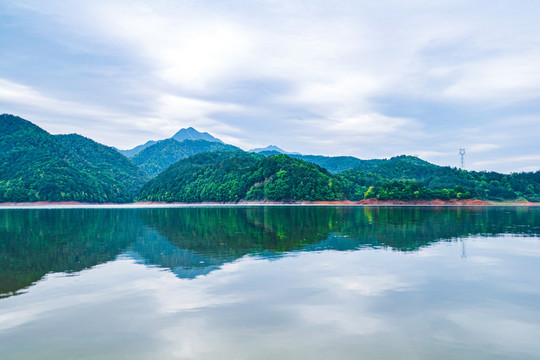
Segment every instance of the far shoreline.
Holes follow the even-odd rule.
[[[0,203],[0,209],[54,208],[164,208],[191,207],[228,207],[232,206],[236,207],[249,206],[348,206],[352,207],[356,206],[365,207],[405,207],[409,206],[416,207],[485,207],[512,206],[531,207],[540,206],[540,203],[528,202],[490,202],[477,199],[447,200],[419,200],[411,201],[389,200],[365,199],[358,201],[308,201],[286,202],[264,201],[245,201],[226,203],[228,202],[209,202],[193,203],[171,202],[144,202],[122,203],[87,203],[70,201],[66,202],[49,202],[45,201],[35,202],[6,202]]]

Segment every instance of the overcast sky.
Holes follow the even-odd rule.
[[[466,169],[506,171],[540,170],[540,1],[447,1],[443,0],[375,1],[160,1],[50,1],[0,0],[0,112],[18,115],[55,134],[76,132],[102,143],[124,149],[146,142],[170,137],[181,128],[191,126],[244,149],[274,144],[288,151],[327,155],[352,155],[363,159],[389,157],[402,154],[415,155],[440,165],[459,166],[459,148],[466,148]]]

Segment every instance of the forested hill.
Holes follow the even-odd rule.
[[[117,149],[118,152],[127,157],[130,158],[134,157],[136,155],[146,148],[153,145],[157,143],[157,141],[151,140],[150,140],[145,143],[128,150],[123,150]]]
[[[338,200],[343,199],[343,194],[337,181],[325,170],[316,165],[284,155],[278,155],[265,158],[260,155],[239,151],[227,152],[201,153],[180,161],[170,167],[144,186],[138,198],[142,201],[193,202],[236,202],[244,199],[249,200],[266,200],[283,201],[306,200]]]
[[[136,164],[151,177],[154,177],[161,172],[177,161],[202,152],[219,151],[242,151],[239,148],[216,141],[196,140],[185,140],[179,142],[173,138],[160,141],[153,145],[148,147],[132,158],[132,161]]]
[[[215,202],[234,202],[242,200],[308,201],[348,199],[353,201],[373,198],[381,200],[440,200],[474,198],[493,201],[540,201],[540,172],[509,174],[469,171],[435,165],[415,157],[405,155],[383,160],[362,160],[352,157],[331,157],[289,154],[267,155],[244,152],[235,146],[224,144],[218,140],[184,140],[179,142],[173,138],[157,142],[143,150],[131,160],[111,148],[79,135],[52,135],[28,121],[16,116],[4,114],[0,116],[0,202],[73,201],[96,203],[111,202],[131,202],[136,198],[147,201]],[[199,135],[187,129],[182,136]]]
[[[288,156],[301,159],[305,161],[311,162],[320,166],[335,174],[346,170],[353,169],[361,165],[362,163],[371,160],[362,160],[355,157],[349,156],[332,156],[310,155],[305,155],[291,154]]]
[[[0,202],[61,201],[104,202],[129,202],[133,200],[133,196],[125,185],[108,174],[102,172],[95,166],[81,156],[62,145],[58,139],[32,123],[16,116],[4,114],[0,116]]]
[[[375,197],[381,199],[401,199],[408,200],[416,198],[437,198],[441,199],[460,198],[476,198],[497,201],[523,199],[536,202],[540,201],[540,171],[533,173],[522,173],[504,174],[493,172],[483,172],[469,171],[435,165],[415,157],[402,155],[388,159],[363,161],[353,169],[342,172],[337,175],[343,185],[347,198],[357,200],[367,197]],[[365,193],[373,186],[372,192]],[[416,195],[412,195],[415,191],[419,191]]]
[[[98,143],[88,138],[75,134],[67,135],[55,135],[54,137],[67,149],[81,157],[96,167],[100,173],[106,174],[123,184],[132,195],[136,196],[141,188],[149,179],[148,175],[135,164],[124,156],[118,153],[116,149]]]

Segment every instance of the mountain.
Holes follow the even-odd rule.
[[[283,154],[292,155],[292,154],[296,155],[300,155],[300,153],[294,152],[295,153],[288,152],[274,145],[269,145],[269,146],[262,148],[256,148],[248,151],[250,152],[261,153],[266,156],[270,156],[279,154]]]
[[[485,200],[500,201],[524,198],[530,201],[540,201],[540,171],[535,173],[525,173],[503,174],[492,172],[483,172],[469,171],[435,165],[413,156],[402,155],[388,159],[363,160],[355,168],[341,172],[337,176],[343,185],[347,198],[353,200],[359,200],[365,197],[376,197],[380,199],[398,199],[409,200],[417,198],[433,199],[434,198],[445,199],[474,197]],[[366,193],[372,185],[374,189],[370,193]],[[413,195],[415,191],[418,191],[417,195]]]
[[[219,151],[236,151],[241,150],[234,146],[215,141],[211,142],[204,140],[185,140],[179,142],[173,138],[160,141],[153,145],[145,149],[131,159],[137,165],[151,177],[154,177],[161,172],[177,161],[202,152]]]
[[[275,152],[283,154],[287,153],[286,151],[274,145],[272,145],[262,148],[257,148],[249,150],[249,152],[253,152],[258,153],[268,151]]]
[[[311,162],[320,166],[335,174],[343,171],[351,169],[356,168],[365,162],[367,160],[362,160],[355,157],[349,156],[337,156],[333,157],[317,155],[302,155],[292,154],[289,156],[301,159],[305,161]]]
[[[283,155],[278,155],[265,158],[256,154],[237,151],[225,152],[201,153],[179,161],[170,167],[145,185],[137,199],[142,201],[193,202],[237,202],[244,199],[249,200],[298,201],[303,200],[334,200],[343,198],[343,194],[336,179],[325,170],[313,164]]]
[[[305,200],[310,201],[320,201],[343,200],[344,196],[339,181],[326,170],[314,164],[282,154],[267,157],[259,162],[259,171],[262,175],[258,182],[252,187],[246,195],[246,200],[263,200],[286,201],[290,200],[299,201]]]
[[[210,142],[214,142],[223,143],[221,140],[214,137],[206,132],[200,132],[192,127],[188,128],[184,128],[178,131],[172,138],[177,141],[181,142],[185,140],[204,140]]]
[[[0,116],[0,202],[59,201],[108,202],[131,202],[133,197],[124,184],[108,173],[104,173],[96,166],[91,163],[82,156],[62,145],[60,141],[49,133],[28,121],[12,115],[4,114]]]
[[[540,202],[540,172],[506,174],[470,171],[435,165],[413,156],[399,156],[388,159],[361,160],[353,157],[330,157],[310,155],[280,154],[270,147],[260,153],[246,153],[234,146],[225,144],[212,137],[214,141],[184,139],[189,136],[203,136],[194,129],[182,129],[177,135],[181,142],[171,138],[151,144],[135,156],[131,161],[113,149],[76,134],[54,136],[28,121],[16,116],[4,114],[0,116],[0,202],[65,201],[75,201],[96,203],[113,202],[120,203],[131,202],[141,188],[138,199],[187,202],[208,201],[236,202],[242,200],[271,200],[275,201],[330,200],[340,199],[357,200],[368,198],[387,200],[478,199],[496,201],[523,201]],[[143,185],[151,176],[157,178]]]
[[[153,145],[157,143],[157,141],[152,140],[148,140],[145,144],[139,145],[131,149],[127,150],[123,150],[117,149],[118,153],[119,152],[123,155],[129,158],[131,158],[138,154],[140,152],[148,147]]]
[[[200,132],[192,127],[187,128],[183,128],[170,138],[168,139],[173,139],[179,142],[186,140],[204,140],[210,142],[224,143],[219,139],[214,137],[206,132]],[[140,145],[128,150],[116,150],[128,158],[132,158],[147,148],[158,143],[158,141],[150,140],[144,144]]]
[[[107,174],[124,185],[129,192],[135,197],[145,182],[149,180],[148,175],[135,164],[126,157],[118,153],[114,148],[103,145],[83,136],[75,134],[57,135],[54,136],[61,145],[83,158],[97,168],[102,173]]]
[[[322,167],[334,174],[357,167],[365,161],[351,156],[334,156],[336,157],[317,155],[303,155],[296,152],[290,153],[274,145],[271,145],[264,148],[256,148],[249,151],[261,154],[265,156],[270,156],[282,154],[286,154],[292,157],[301,159],[313,163]]]

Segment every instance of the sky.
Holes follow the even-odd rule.
[[[368,1],[293,1],[289,0],[247,1],[115,1],[0,0],[0,112],[21,116],[53,134],[78,133],[110,146],[126,150],[147,141],[171,137],[177,130],[191,126],[244,149],[276,145],[288,151],[331,156],[350,155],[363,159],[386,158],[402,154],[418,156],[435,164],[460,167],[459,148],[465,148],[465,169],[511,172],[540,170],[540,2],[532,1],[390,0]]]

